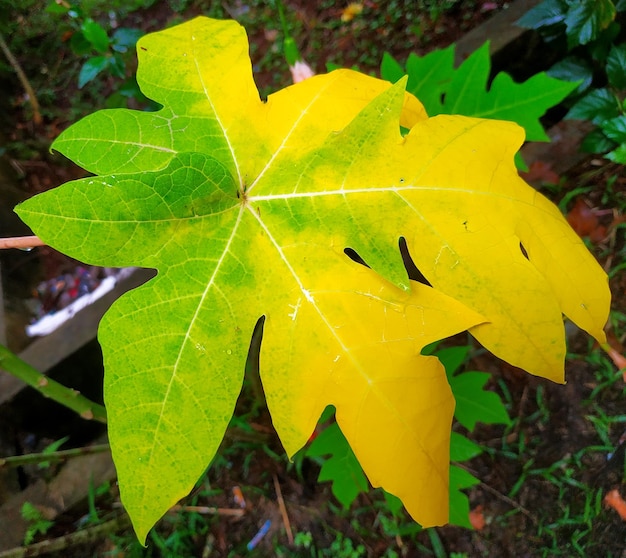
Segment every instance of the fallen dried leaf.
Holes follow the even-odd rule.
[[[605,495],[604,500],[605,505],[615,510],[618,514],[622,520],[626,521],[626,502],[622,497],[617,489],[613,489]]]
[[[475,530],[480,531],[486,526],[486,521],[483,512],[483,505],[479,505],[469,512],[469,520],[472,526]]]
[[[577,233],[580,237],[589,236],[595,232],[599,224],[598,218],[594,210],[581,198],[577,198],[574,206],[567,216],[567,220],[570,225]]]
[[[356,16],[363,12],[363,6],[361,3],[357,3],[353,2],[348,5],[342,12],[341,19],[342,22],[350,22]]]

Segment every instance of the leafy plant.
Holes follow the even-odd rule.
[[[111,34],[99,23],[87,15],[88,14],[80,4],[73,4],[52,0],[47,6],[46,11],[53,14],[68,16],[72,30],[69,37],[69,44],[74,54],[87,60],[82,64],[78,77],[78,87],[82,88],[103,72],[107,72],[114,77],[126,80],[117,90],[121,96],[143,98],[134,78],[127,79],[127,56],[134,51],[137,40],[143,35],[143,30],[132,28],[117,28]]]
[[[477,422],[488,424],[511,424],[508,415],[500,397],[494,392],[483,389],[490,375],[486,373],[468,371],[458,374],[458,370],[466,359],[469,351],[469,346],[461,346],[442,349],[432,354],[438,358],[444,366],[456,403],[454,416],[461,425],[472,432]],[[336,423],[332,422],[318,433],[305,451],[306,456],[314,458],[323,458],[318,482],[330,481],[333,494],[345,508],[349,508],[359,494],[368,491],[367,478],[344,436]],[[469,520],[469,500],[462,490],[478,484],[479,480],[463,469],[454,464],[472,459],[482,453],[482,449],[465,436],[453,431],[450,442],[450,459],[453,463],[450,471],[450,492],[449,496],[450,524],[471,528]],[[328,417],[323,416],[321,420],[325,421]],[[391,512],[395,511],[391,505]]]
[[[508,73],[500,72],[490,84],[491,64],[488,41],[483,46],[470,55],[458,68],[454,67],[455,45],[433,51],[421,57],[412,52],[403,66],[386,52],[381,63],[381,77],[394,83],[404,75],[408,75],[407,90],[420,99],[428,115],[452,114],[513,121],[523,127],[528,141],[550,141],[539,119],[549,110],[559,103],[576,88],[576,84],[551,77],[543,72],[536,74],[523,83],[515,83]]]
[[[123,500],[141,542],[161,515],[192,488],[219,446],[241,387],[252,332],[258,322],[264,326],[260,372],[273,422],[289,456],[306,444],[324,407],[334,404],[338,424],[371,482],[400,497],[408,511],[423,527],[447,522],[450,431],[454,402],[443,366],[437,358],[419,354],[423,346],[466,328],[494,354],[531,372],[562,382],[565,347],[562,312],[603,344],[610,295],[604,273],[556,207],[519,179],[512,159],[524,136],[515,124],[453,116],[426,117],[421,104],[404,90],[404,80],[395,85],[347,70],[313,78],[260,100],[254,86],[244,30],[237,24],[200,18],[140,39],[138,80],[144,93],[164,107],[155,114],[119,109],[96,112],[65,131],[52,146],[96,175],[39,195],[16,208],[19,214],[47,244],[95,265],[155,267],[158,277],[119,299],[102,320],[99,335],[105,362],[105,393],[110,439]],[[423,280],[409,281],[397,246],[403,237]]]
[[[626,164],[626,46],[620,24],[616,19],[617,13],[626,11],[626,1],[598,0],[575,1],[571,0],[546,0],[529,11],[517,24],[539,30],[555,50],[562,53],[562,58],[547,72],[555,77],[578,82],[579,86],[570,100],[571,107],[565,118],[587,120],[598,126],[583,139],[582,149],[587,152],[604,154],[610,161]]]
[[[45,518],[42,512],[34,505],[29,502],[24,502],[21,509],[21,516],[30,523],[25,533],[24,542],[25,545],[30,545],[38,534],[45,535],[50,528],[54,525],[54,522]]]

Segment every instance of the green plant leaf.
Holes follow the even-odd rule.
[[[520,19],[516,21],[516,24],[522,27],[530,29],[538,29],[564,22],[567,12],[567,3],[563,0],[544,0],[526,12]]]
[[[424,105],[428,114],[432,116],[446,112],[442,104],[442,100],[449,89],[454,73],[454,54],[455,48],[453,44],[448,48],[432,51],[422,58],[411,52],[406,63],[406,72],[408,76],[407,90],[416,95]]]
[[[618,116],[620,112],[619,101],[611,91],[605,88],[600,89],[594,89],[574,104],[565,117],[567,119],[575,119],[588,120],[597,125]]]
[[[572,48],[578,45],[584,45],[598,38],[599,34],[611,24],[615,18],[616,12],[612,0],[594,0],[593,2],[587,1],[575,2],[570,4],[565,20],[567,31],[568,45]]]
[[[626,43],[618,45],[614,45],[611,49],[607,59],[606,70],[610,85],[616,89],[621,90],[626,89]]]
[[[123,54],[129,50],[129,49],[134,48],[137,42],[145,33],[140,29],[132,28],[120,28],[115,30],[112,37],[112,49]]]
[[[606,136],[613,141],[619,144],[624,143],[626,144],[626,115],[621,115],[617,117],[606,121],[601,124],[601,129]]]
[[[420,99],[429,115],[446,114],[461,114],[467,116],[514,121],[524,128],[528,141],[549,141],[548,137],[539,120],[549,108],[556,105],[576,88],[578,84],[553,78],[544,73],[536,74],[522,84],[515,83],[509,75],[503,72],[497,75],[488,90],[491,66],[489,51],[489,43],[485,43],[457,68],[453,67],[454,45],[443,50],[432,52],[421,58],[411,53],[406,64],[408,79],[407,90]],[[383,79],[397,78],[397,68],[387,59],[386,64],[380,68]]]
[[[95,174],[30,199],[16,210],[44,242],[83,261],[106,266],[156,267],[157,277],[120,298],[102,319],[98,338],[103,348],[109,437],[118,473],[121,497],[142,543],[155,521],[191,489],[217,450],[240,392],[251,333],[261,316],[265,316],[260,373],[274,425],[289,456],[307,442],[322,411],[331,403],[336,409],[336,420],[371,482],[400,497],[410,514],[424,526],[445,523],[448,517],[450,427],[454,403],[443,367],[436,358],[418,354],[423,346],[467,328],[483,345],[511,363],[562,382],[565,353],[563,313],[603,343],[610,298],[605,274],[557,208],[519,178],[512,159],[523,140],[523,130],[511,123],[452,116],[429,118],[401,82],[394,85],[348,70],[311,78],[260,101],[253,79],[244,30],[236,23],[199,18],[140,39],[138,81],[143,92],[164,108],[154,113],[114,109],[92,114],[64,132],[52,146]],[[409,281],[397,246],[403,236],[416,264],[433,287]],[[352,248],[371,268],[353,262],[344,251]],[[403,138],[400,125],[411,131]]]
[[[92,45],[84,36],[81,32],[74,32],[70,39],[70,47],[73,53],[79,56],[82,56],[90,54],[92,50]]]
[[[466,345],[463,346],[449,347],[437,350],[435,354],[445,368],[448,378],[452,377],[458,370],[465,361],[469,353],[470,347]]]
[[[78,82],[78,87],[81,88],[94,79],[102,71],[109,66],[109,58],[105,56],[97,56],[89,59],[83,64],[79,73]]]
[[[393,83],[394,83],[403,78],[405,74],[404,69],[400,63],[394,59],[392,55],[386,52],[385,52],[382,59],[380,71],[383,78]],[[340,69],[338,66],[331,69]],[[330,67],[328,71],[331,71]]]
[[[46,7],[45,11],[52,14],[57,15],[63,15],[67,13],[70,9],[69,5],[65,5],[57,2],[55,0],[51,0]]]
[[[451,437],[451,448],[450,457],[451,461],[460,462],[469,460],[483,453],[481,447],[466,437],[456,432],[452,432]]]
[[[347,510],[360,493],[368,491],[369,487],[367,480],[358,461],[336,422],[332,423],[321,431],[306,450],[306,456],[314,457],[330,456],[322,465],[318,478],[319,482],[331,481],[332,493]]]
[[[488,424],[510,424],[510,420],[500,397],[495,393],[484,389],[485,385],[491,376],[489,373],[472,371],[455,375],[449,379],[452,390],[456,400],[455,417],[468,430],[473,431],[478,421]]]
[[[98,53],[106,53],[109,48],[109,39],[106,30],[96,22],[88,17],[81,25],[81,30],[85,38]]]
[[[626,143],[622,143],[622,144],[612,151],[606,154],[606,158],[614,162],[621,164],[626,165]]]
[[[481,483],[480,480],[475,477],[471,474],[458,466],[452,465],[450,468],[450,524],[471,529],[473,528],[469,520],[469,515],[470,509],[468,496],[461,491]]]
[[[581,94],[591,86],[593,79],[593,69],[587,60],[574,56],[567,56],[555,64],[548,70],[547,74],[552,77],[561,80],[573,82],[580,82],[575,93]]]
[[[600,128],[593,130],[585,136],[581,144],[581,148],[582,152],[603,154],[615,148],[617,144],[611,140],[604,134]]]

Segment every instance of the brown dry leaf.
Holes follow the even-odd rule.
[[[540,160],[532,162],[527,172],[520,172],[520,176],[525,180],[532,183],[553,184],[555,185],[559,184],[560,178],[558,174],[552,170],[551,164]]]
[[[486,521],[483,512],[483,505],[479,505],[469,512],[469,519],[470,523],[475,530],[480,531],[486,526]]]
[[[615,510],[618,514],[622,520],[626,521],[626,502],[622,497],[617,489],[613,489],[605,495],[604,500],[605,505]]]
[[[342,10],[341,19],[342,22],[350,22],[356,16],[362,13],[363,9],[363,4],[354,2],[349,4],[346,8]]]

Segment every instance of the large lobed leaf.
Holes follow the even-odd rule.
[[[512,159],[524,136],[519,128],[509,123],[446,116],[427,119],[419,102],[396,86],[347,70],[313,78],[260,101],[252,76],[245,35],[237,23],[200,19],[140,39],[138,82],[146,95],[164,107],[154,114],[115,109],[96,113],[65,131],[52,146],[97,176],[72,182],[20,205],[18,212],[46,243],[86,262],[109,266],[137,265],[159,269],[155,279],[119,299],[104,317],[99,333],[105,360],[105,391],[110,439],[123,501],[141,541],[158,518],[191,488],[217,450],[239,394],[251,332],[260,316],[265,316],[260,372],[274,424],[290,456],[306,443],[324,407],[335,405],[337,421],[371,482],[400,497],[410,513],[424,526],[446,523],[450,425],[454,404],[444,369],[435,357],[419,356],[422,346],[467,328],[495,354],[533,373],[562,381],[564,352],[562,312],[602,342],[609,297],[604,274],[554,206],[518,178]],[[408,281],[397,246],[403,235],[417,264],[434,288]],[[343,253],[349,246],[372,267],[354,263]],[[401,137],[400,125],[412,131]]]
[[[513,121],[523,127],[528,141],[549,141],[540,119],[548,109],[556,105],[575,89],[578,84],[551,77],[544,72],[537,73],[522,83],[516,83],[509,74],[500,71],[490,83],[491,63],[488,41],[455,68],[454,63],[455,45],[428,53],[422,57],[412,53],[408,56],[405,67],[408,77],[407,90],[419,98],[430,116],[441,114],[456,114],[475,117]],[[388,54],[385,54],[381,66],[382,77],[395,82],[405,73],[403,67]]]

